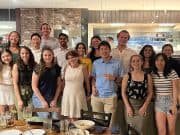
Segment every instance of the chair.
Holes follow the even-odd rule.
[[[95,125],[99,126],[108,127],[109,127],[111,119],[111,117],[112,113],[105,113],[97,112],[93,112],[82,110],[81,111],[81,119],[87,120],[91,120],[95,122]]]
[[[55,108],[32,108],[32,112],[34,113],[41,112],[52,112],[50,113],[54,112],[58,114],[58,118],[61,119],[64,117],[61,115],[61,109],[59,108],[53,107]]]

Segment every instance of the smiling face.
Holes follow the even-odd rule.
[[[9,65],[11,63],[12,59],[12,58],[11,54],[7,52],[3,52],[1,55],[2,64],[3,63]]]
[[[111,49],[107,46],[103,46],[105,45],[101,46],[100,47],[99,49],[100,55],[103,59],[106,59],[110,57],[110,55]]]
[[[160,55],[156,58],[155,63],[155,65],[158,71],[163,71],[165,67],[165,63],[166,65],[164,57],[161,55]]]
[[[10,45],[18,45],[20,38],[18,33],[17,32],[13,32],[9,35],[9,39]]]
[[[97,49],[101,41],[97,38],[93,38],[91,41],[91,46],[96,49]]]
[[[20,51],[20,57],[23,61],[23,62],[27,64],[30,58],[30,54],[28,50],[24,48],[21,48]]]
[[[66,48],[67,48],[67,46],[68,40],[66,36],[61,35],[59,38],[59,42],[61,46],[61,47]]]
[[[42,24],[41,31],[43,36],[48,37],[50,35],[51,29],[49,25],[48,24],[44,24],[43,26]]]
[[[121,32],[121,34],[120,32],[117,38],[118,42],[118,45],[127,45],[127,43],[129,39],[129,34],[125,32]]]
[[[164,53],[168,58],[171,57],[171,56],[173,52],[172,47],[168,46],[167,46],[163,48],[162,53]]]
[[[150,58],[152,56],[153,52],[152,48],[151,47],[147,47],[145,48],[143,54],[144,52],[144,57],[146,58]]]
[[[83,46],[85,45],[79,44],[77,48],[77,53],[78,51],[79,56],[84,56],[86,52],[86,48]]]
[[[135,55],[133,56],[132,56],[130,61],[130,65],[133,70],[141,70],[142,69],[143,61],[140,55]]]
[[[42,54],[43,62],[44,60],[45,65],[51,65],[53,61],[54,55],[52,52],[53,51],[48,50],[44,50]]]
[[[40,48],[41,39],[37,36],[36,35],[31,38],[31,43],[34,48]]]

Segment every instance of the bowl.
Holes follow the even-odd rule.
[[[84,130],[93,128],[95,124],[95,122],[88,120],[78,120],[72,123],[76,126],[74,127],[76,127],[80,129],[83,129]]]

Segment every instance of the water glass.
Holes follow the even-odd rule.
[[[23,117],[25,120],[32,117],[32,108],[30,107],[24,107],[23,110]]]
[[[43,129],[44,129],[48,132],[46,133],[51,133],[52,131],[52,118],[49,118],[49,117],[43,121]]]
[[[0,115],[0,128],[6,128],[7,126],[6,116],[2,115]]]

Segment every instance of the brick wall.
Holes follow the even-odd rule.
[[[81,21],[83,17],[82,18],[81,14],[83,10],[81,9],[65,9],[49,8],[43,9],[45,8],[27,9],[23,9],[19,9],[20,11],[19,19],[21,35],[22,44],[25,45],[29,45],[30,43],[30,38],[31,34],[35,32],[39,32],[40,34],[40,25],[45,22],[51,25],[51,29],[52,27],[51,36],[55,36],[54,33],[54,31],[57,35],[59,34],[58,31],[62,29],[64,29],[68,31],[69,32],[70,42],[69,44],[71,45],[72,41],[71,39],[81,39],[81,31],[82,25]]]

